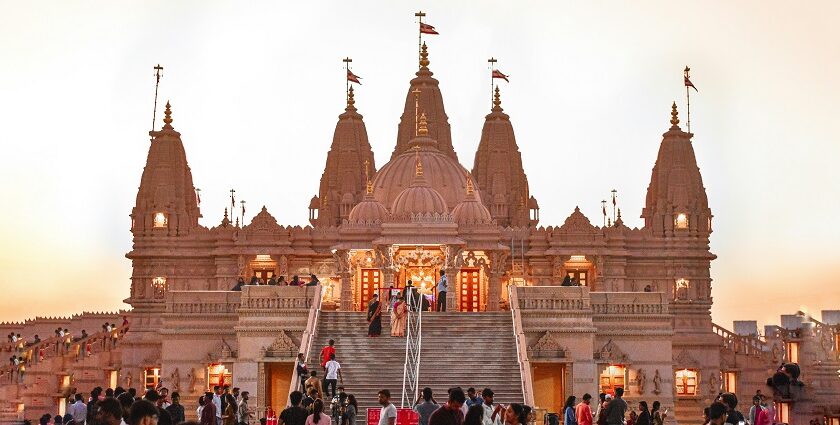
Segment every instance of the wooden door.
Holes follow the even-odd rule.
[[[361,269],[360,295],[360,309],[364,312],[367,308],[367,306],[374,294],[378,293],[381,286],[381,273],[379,269]],[[387,303],[387,299],[383,301]],[[381,303],[383,300],[379,299]]]
[[[465,268],[460,270],[459,301],[460,311],[467,312],[476,312],[480,311],[480,273],[478,268]]]
[[[568,270],[567,273],[572,279],[575,282],[582,286],[588,286],[588,270]]]

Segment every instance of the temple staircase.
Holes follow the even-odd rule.
[[[496,401],[502,403],[523,402],[522,384],[510,312],[461,313],[457,312],[425,312],[422,318],[422,342],[419,381],[419,388],[431,387],[439,404],[445,402],[448,387],[461,386],[464,390],[472,386],[479,390],[488,387],[494,389]],[[367,324],[365,314],[358,312],[323,311],[318,322],[312,347],[307,358],[311,368],[316,364],[319,378],[324,377],[318,356],[322,347],[326,346],[330,338],[335,340],[337,359],[341,365],[346,392],[356,396],[360,409],[358,420],[362,422],[367,408],[379,408],[376,395],[381,388],[390,390],[393,403],[399,407],[402,387],[406,345],[405,337],[390,337],[390,326],[387,314],[383,314],[383,326],[382,337],[367,338]]]

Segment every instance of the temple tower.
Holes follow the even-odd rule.
[[[451,137],[451,130],[445,110],[442,96],[439,86],[439,81],[431,76],[433,75],[429,68],[428,50],[424,42],[421,51],[420,68],[416,73],[416,77],[411,80],[405,103],[404,111],[399,121],[397,143],[391,157],[392,160],[410,148],[410,142],[416,135],[416,119],[415,90],[419,90],[419,109],[425,112],[429,131],[428,137],[437,141],[437,146],[440,151],[457,162],[458,159],[453,147]]]
[[[675,237],[688,236],[708,239],[712,229],[711,222],[712,216],[703,182],[697,163],[691,140],[693,134],[684,132],[680,126],[675,102],[672,107],[671,127],[663,136],[656,162],[652,171],[651,181],[647,191],[646,204],[641,216],[645,221],[645,227],[658,236]]]
[[[363,118],[356,110],[352,86],[348,91],[346,111],[340,115],[320,183],[318,199],[314,199],[309,208],[318,210],[318,215],[310,214],[310,222],[317,226],[338,226],[343,220],[348,218],[353,207],[364,198],[366,185],[365,163],[369,161],[371,172],[375,173],[374,156],[369,141]]]
[[[480,190],[482,199],[499,225],[506,227],[521,227],[537,224],[537,201],[529,195],[528,182],[522,164],[521,154],[517,145],[513,128],[509,115],[502,111],[499,88],[497,86],[491,113],[486,116],[479,145],[475,157],[472,173]],[[530,215],[529,210],[535,210]]]

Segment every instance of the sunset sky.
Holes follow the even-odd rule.
[[[154,93],[153,65],[164,65],[159,104],[172,101],[174,127],[181,132],[196,186],[202,189],[202,225],[219,224],[231,187],[248,203],[247,221],[264,205],[284,225],[307,225],[309,199],[316,193],[337,118],[344,108],[343,56],[353,57],[353,71],[364,79],[356,91],[356,105],[364,118],[379,168],[391,155],[408,84],[417,67],[415,10],[422,9],[442,35],[427,37],[432,70],[440,81],[456,151],[462,163],[470,170],[491,96],[487,59],[493,55],[511,83],[501,85],[503,107],[511,116],[532,193],[540,200],[541,225],[560,225],[577,205],[597,225],[601,224],[600,203],[615,187],[626,224],[636,228],[662,133],[667,130],[671,102],[677,100],[683,120],[686,106],[681,70],[688,64],[699,92],[691,96],[693,143],[715,220],[712,238],[714,321],[730,329],[735,318],[777,324],[779,314],[840,308],[840,166],[840,100],[840,25],[840,2],[731,1],[541,2],[475,1],[278,2],[274,1],[18,2],[0,0],[0,143],[0,289],[0,321],[124,308],[129,289],[130,214],[148,149]]]

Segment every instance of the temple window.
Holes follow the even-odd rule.
[[[146,368],[144,371],[144,380],[145,388],[149,389],[153,389],[157,387],[160,381],[160,370],[159,366],[154,368]]]
[[[787,342],[786,345],[786,351],[787,361],[790,363],[799,363],[799,342]]]
[[[840,425],[840,416],[835,416],[837,417],[827,417],[826,420],[827,425]]]
[[[675,227],[678,229],[687,229],[689,224],[688,218],[686,214],[684,213],[680,213],[676,216],[675,221]]]
[[[167,218],[165,213],[161,212],[156,212],[153,217],[153,227],[156,228],[163,228],[167,227],[167,222],[168,224]]]
[[[792,408],[792,403],[788,402],[778,402],[777,411],[777,423],[790,423],[790,415]]]
[[[722,373],[723,388],[725,392],[737,393],[737,373],[733,371],[726,371]]]
[[[688,293],[690,286],[690,281],[684,278],[680,278],[675,281],[675,288],[674,299],[686,300],[689,299],[689,293]]]
[[[695,396],[697,393],[697,379],[698,374],[696,370],[690,369],[683,369],[675,372],[675,380],[676,392],[678,396]]]
[[[224,364],[210,364],[207,369],[208,375],[208,391],[218,384],[219,387],[223,387],[226,385],[232,385],[232,373],[226,368]]]
[[[608,365],[600,376],[600,392],[613,395],[615,394],[615,389],[620,387],[624,389],[626,380],[626,367],[623,365]]]
[[[162,298],[166,290],[167,286],[167,278],[162,276],[152,278],[152,287],[155,298]]]

